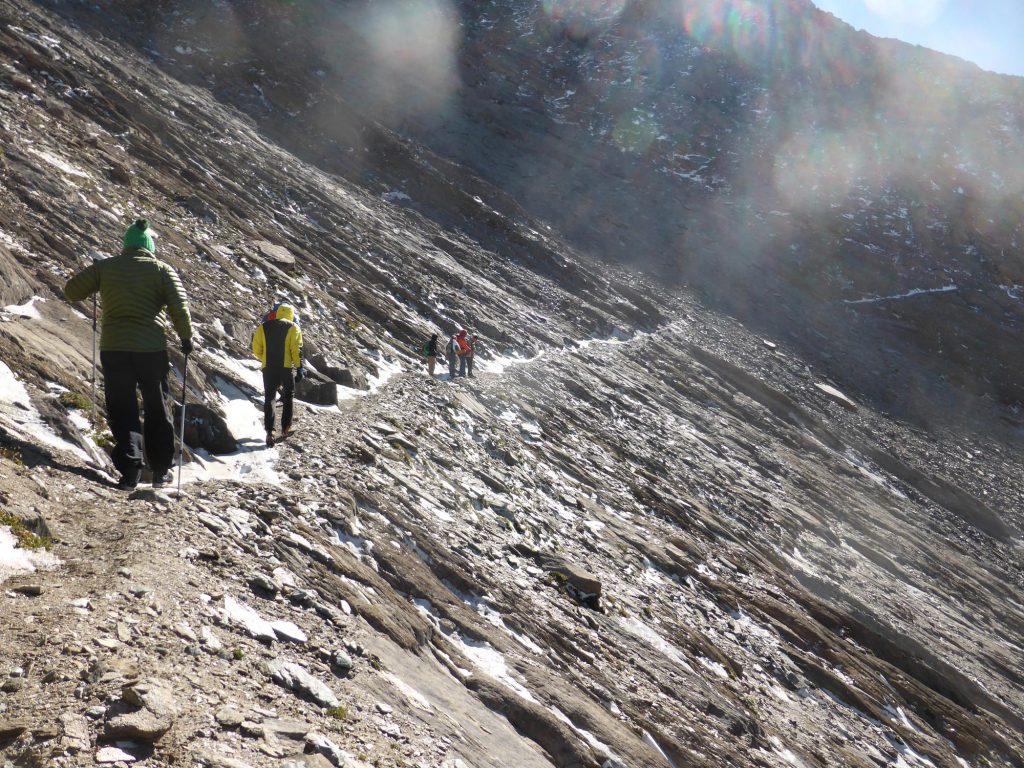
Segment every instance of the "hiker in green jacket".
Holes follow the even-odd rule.
[[[98,292],[102,301],[102,329],[100,339],[100,358],[103,371],[107,418],[115,443],[112,460],[121,475],[119,488],[132,489],[139,483],[145,457],[153,473],[153,487],[161,487],[171,481],[170,469],[174,459],[174,426],[167,406],[169,363],[164,332],[158,319],[163,309],[167,309],[181,343],[182,352],[187,355],[193,351],[193,331],[186,296],[178,276],[172,267],[156,258],[153,234],[146,219],[139,219],[125,232],[121,255],[95,262],[72,277],[63,291],[69,301],[78,301]],[[144,427],[140,422],[136,389],[142,391]]]

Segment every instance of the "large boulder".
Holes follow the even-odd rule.
[[[306,353],[304,357],[305,364],[341,386],[363,390],[369,389],[365,374],[358,370],[354,369],[345,363],[333,360],[313,345],[307,344]]]
[[[202,448],[213,454],[227,454],[237,450],[237,443],[222,415],[204,403],[188,402],[186,406],[185,435],[185,442],[188,446]],[[175,404],[174,409],[174,425],[180,424],[180,405]]]
[[[170,683],[159,679],[151,678],[126,685],[122,691],[122,698],[108,709],[104,732],[104,738],[111,741],[128,740],[152,743],[157,741],[171,729],[179,712]]]
[[[302,401],[318,405],[337,405],[337,384],[316,371],[307,368],[307,374],[301,381],[297,381],[295,385],[295,397]]]

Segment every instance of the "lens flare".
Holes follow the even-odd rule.
[[[626,0],[544,0],[543,7],[546,14],[552,19],[563,24],[566,36],[578,42],[586,42],[592,36],[620,16],[627,4]]]
[[[392,0],[370,4],[345,21],[362,39],[367,47],[367,59],[360,64],[362,108],[376,119],[393,124],[408,119],[421,120],[439,116],[447,110],[459,86],[457,56],[460,38],[458,13],[445,0]],[[334,75],[346,78],[346,70],[339,65]],[[345,53],[339,53],[340,61],[346,61]]]

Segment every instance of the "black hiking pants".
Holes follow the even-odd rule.
[[[101,351],[100,358],[103,374],[108,423],[115,442],[112,458],[114,465],[123,476],[142,468],[146,458],[154,474],[166,472],[174,462],[174,430],[172,418],[165,396],[169,396],[168,375],[171,366],[166,351],[145,352]],[[145,424],[140,423],[137,390],[141,391]]]
[[[292,368],[274,367],[263,368],[264,394],[264,409],[265,431],[273,434],[275,422],[275,401],[278,389],[281,388],[282,410],[282,431],[287,431],[291,425],[293,413],[294,377]]]

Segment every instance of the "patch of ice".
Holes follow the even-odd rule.
[[[228,428],[239,444],[239,450],[232,454],[212,455],[203,449],[197,449],[193,452],[197,460],[183,467],[182,482],[191,482],[210,479],[219,480],[238,480],[251,483],[283,485],[283,478],[273,469],[279,454],[277,448],[266,448],[261,409],[237,386],[215,375],[213,382],[221,397],[221,403]],[[241,372],[247,370],[240,362],[222,358],[222,362],[233,368],[238,365]]]
[[[219,357],[218,361],[233,374],[247,385],[251,387],[258,392],[262,392],[263,384],[260,361],[253,359],[247,359],[243,360],[227,357]]]
[[[782,550],[780,553],[787,562],[796,569],[812,576],[822,576],[812,563],[805,558],[798,548],[794,547],[791,555]]]
[[[444,509],[437,504],[421,495],[418,498],[421,507],[435,516],[435,517],[443,522],[454,522],[455,518]]]
[[[489,605],[486,598],[473,595],[467,595],[452,589],[467,606],[471,608],[488,622],[501,629],[537,655],[543,655],[545,650],[528,637],[512,630],[506,625],[500,613]]]
[[[900,723],[906,727],[916,732],[921,732],[919,728],[912,722],[901,707],[894,707],[890,705],[884,705],[883,710],[894,720]]]
[[[729,680],[729,673],[723,664],[712,660],[702,656],[698,656],[696,660],[706,668],[722,679]]]
[[[376,377],[368,377],[369,388],[365,390],[355,389],[338,385],[338,399],[343,400],[363,397],[374,394],[389,382],[395,376],[402,372],[402,364],[397,360],[389,361],[378,355],[374,360],[379,372]]]
[[[896,768],[916,768],[923,766],[926,768],[935,768],[935,763],[928,758],[920,754],[915,751],[905,743],[891,736],[886,736],[887,740],[898,752],[897,760],[895,764]]]
[[[364,555],[372,555],[372,551],[374,543],[364,538],[349,535],[336,528],[333,531],[333,537],[336,543],[346,548],[350,551],[357,557]]]

